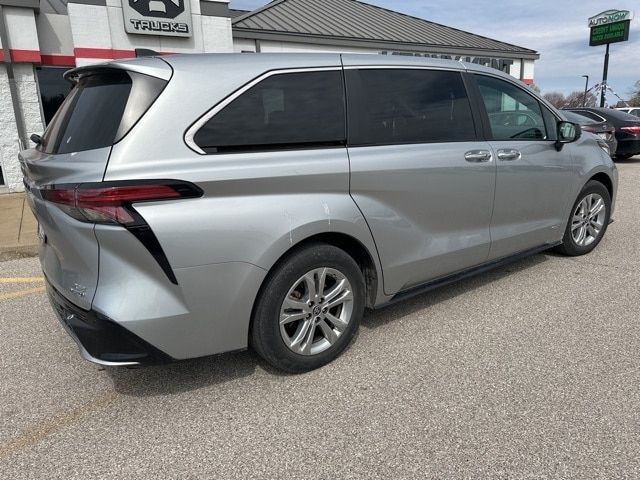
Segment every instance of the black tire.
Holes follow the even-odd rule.
[[[603,184],[597,181],[591,180],[584,186],[572,207],[563,238],[563,243],[555,249],[560,253],[569,256],[578,256],[590,253],[600,242],[605,234],[610,220],[611,210],[611,197],[609,192]],[[597,194],[601,196],[604,201],[606,210],[603,227],[593,242],[588,245],[579,245],[575,240],[572,233],[572,220],[578,206],[582,200],[590,194]]]
[[[277,264],[270,273],[261,291],[254,309],[249,341],[254,350],[265,360],[277,369],[292,373],[301,373],[313,370],[323,366],[337,358],[350,343],[357,331],[364,312],[365,302],[365,283],[363,273],[354,259],[341,249],[327,244],[315,243],[294,251]],[[289,291],[300,278],[309,272],[325,267],[339,271],[350,283],[353,300],[350,320],[342,333],[328,349],[313,355],[305,355],[295,352],[286,345],[280,330],[280,316],[283,303]]]
[[[618,154],[620,155],[616,155],[615,160],[626,160],[631,158],[632,156],[633,158],[633,154]]]

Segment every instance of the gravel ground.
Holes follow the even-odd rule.
[[[615,219],[601,245],[589,256],[571,259],[545,253],[367,315],[357,340],[339,360],[320,370],[300,376],[283,375],[270,369],[250,351],[138,370],[105,369],[81,360],[74,344],[58,324],[37,281],[0,284],[0,477],[12,480],[42,478],[181,478],[286,478],[326,479],[369,478],[640,478],[640,218],[637,200],[640,190],[640,159],[620,163],[620,188]],[[0,278],[40,276],[36,258],[0,262]],[[6,293],[35,290],[20,297],[6,298]]]

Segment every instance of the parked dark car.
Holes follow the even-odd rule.
[[[615,137],[615,129],[612,123],[604,121],[597,121],[582,114],[571,111],[565,111],[564,113],[569,121],[580,125],[582,130],[595,134],[605,142],[612,157],[616,154],[617,146],[617,141]]]
[[[640,154],[640,118],[618,110],[605,108],[598,108],[583,107],[568,110],[598,121],[605,121],[612,124],[615,128],[615,134],[618,145],[614,156],[618,159],[626,159],[638,154]]]

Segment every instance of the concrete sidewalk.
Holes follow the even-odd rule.
[[[26,201],[24,194],[20,193],[6,194],[0,195],[0,261],[18,257],[37,255],[38,246],[37,229],[37,223]]]

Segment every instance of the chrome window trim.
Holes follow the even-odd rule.
[[[366,65],[354,65],[344,66],[344,71],[359,70],[417,70],[442,71],[457,72],[461,74],[466,73],[471,73],[463,66],[457,68],[453,66],[413,65],[373,65],[370,64]]]
[[[253,87],[268,78],[277,75],[295,73],[317,72],[328,71],[342,71],[342,66],[336,66],[334,67],[316,67],[292,68],[273,70],[264,73],[257,77],[234,92],[210,109],[188,128],[184,136],[184,140],[188,147],[197,153],[204,155],[208,154],[198,146],[194,140],[195,134],[213,117],[236,99]]]

